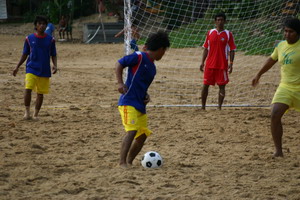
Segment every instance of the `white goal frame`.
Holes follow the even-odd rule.
[[[254,4],[249,3],[245,5],[241,3],[236,6],[236,2],[232,1],[201,0],[150,0],[141,0],[140,10],[136,11],[132,10],[133,6],[130,0],[124,0],[124,31],[125,35],[124,42],[126,55],[132,53],[130,48],[131,34],[131,26],[133,21],[139,21],[138,26],[141,37],[139,45],[142,46],[146,39],[150,34],[159,30],[163,30],[169,33],[171,41],[171,47],[161,61],[156,62],[158,72],[154,81],[150,87],[149,92],[152,98],[150,106],[166,106],[193,107],[201,106],[202,75],[199,70],[200,63],[202,58],[202,46],[204,42],[203,33],[214,27],[213,15],[219,10],[225,12],[228,23],[224,26],[232,31],[237,43],[237,51],[235,57],[234,70],[230,77],[230,82],[226,88],[226,95],[223,106],[228,107],[266,107],[270,106],[271,100],[280,80],[280,66],[277,64],[261,78],[260,85],[256,88],[251,87],[251,80],[261,67],[274,48],[276,42],[283,40],[282,27],[283,20],[288,16],[295,16],[295,13],[291,12],[298,8],[289,9],[285,1],[276,0],[267,2],[263,5],[262,1],[253,0]],[[207,100],[207,106],[217,106],[218,96],[218,87],[210,87],[209,94]],[[240,8],[241,12],[236,12],[237,16],[226,13]],[[269,34],[266,30],[272,33],[269,38],[263,34]],[[245,33],[249,34],[249,41],[246,36],[242,37]],[[250,10],[253,6],[256,10]],[[191,40],[195,40],[191,46]],[[177,16],[173,11],[179,13]],[[175,8],[170,7],[176,4]],[[227,2],[217,4],[217,2]],[[149,6],[151,2],[154,4]]]

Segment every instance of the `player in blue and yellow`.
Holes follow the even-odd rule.
[[[16,67],[13,71],[13,76],[16,76],[20,66],[27,60],[26,64],[26,68],[25,89],[24,102],[26,108],[25,112],[24,119],[31,119],[30,111],[31,95],[32,90],[36,91],[37,95],[35,109],[33,116],[34,119],[37,119],[39,112],[43,102],[43,95],[49,92],[50,79],[51,75],[50,58],[51,56],[53,62],[52,71],[54,75],[57,71],[57,62],[55,41],[54,38],[46,34],[45,31],[48,22],[46,17],[42,16],[37,16],[34,22],[36,32],[26,37],[24,44],[23,53],[19,62]]]
[[[142,148],[146,139],[151,133],[147,126],[146,104],[150,101],[150,96],[146,93],[156,74],[156,67],[154,63],[155,60],[160,60],[163,56],[170,45],[168,35],[164,32],[159,31],[159,32],[151,35],[147,40],[145,46],[146,52],[141,52],[137,51],[130,55],[121,58],[116,64],[116,75],[118,83],[118,90],[121,94],[118,105],[119,110],[125,130],[127,133],[123,139],[121,146],[120,157],[120,166],[126,167],[128,163],[131,166],[133,161]],[[123,69],[128,66],[128,71],[126,83],[123,82]]]
[[[300,20],[296,18],[286,19],[284,26],[284,36],[286,40],[279,43],[275,48],[273,52],[261,69],[252,81],[252,85],[255,86],[257,85],[261,76],[266,72],[273,67],[274,64],[278,61],[281,66],[281,80],[279,85],[276,91],[272,101],[271,120],[271,131],[275,147],[274,157],[283,157],[282,146],[282,141],[283,129],[281,119],[285,112],[289,109],[294,109],[300,112],[300,39]]]

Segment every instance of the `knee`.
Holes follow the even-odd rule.
[[[208,85],[204,85],[202,89],[202,91],[207,92],[208,92],[209,86]]]
[[[273,109],[271,113],[271,121],[276,121],[281,120],[281,119],[283,115],[279,110],[275,109]]]
[[[224,91],[220,90],[219,95],[223,97],[225,96],[225,91],[223,90]]]
[[[25,89],[25,95],[31,95],[32,91],[31,89]]]

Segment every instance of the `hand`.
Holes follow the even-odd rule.
[[[57,71],[57,66],[53,65],[52,68],[52,72],[54,75]]]
[[[13,74],[11,75],[16,76],[19,68],[17,67],[13,70]]]
[[[203,72],[204,68],[204,64],[201,64],[200,67],[200,71]]]
[[[228,70],[229,74],[231,74],[233,70],[233,64],[232,63],[228,65]]]
[[[150,95],[146,94],[144,101],[144,104],[148,104],[150,101]]]
[[[126,85],[123,83],[119,83],[118,86],[118,91],[122,94],[123,94],[127,93],[128,89]]]
[[[257,75],[254,79],[253,77],[252,84],[253,88],[254,87],[258,85],[260,77],[260,76]]]

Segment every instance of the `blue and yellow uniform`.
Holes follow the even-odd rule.
[[[274,50],[271,56],[272,60],[278,60],[281,66],[281,80],[279,85],[273,98],[272,103],[283,103],[289,106],[289,108],[293,108],[296,110],[300,111],[300,40],[293,44],[289,44],[285,41],[280,42]]]
[[[50,56],[56,56],[56,49],[55,42],[54,38],[46,34],[42,37],[35,34],[35,33],[26,37],[23,50],[23,54],[28,56],[26,64],[26,80],[25,78],[26,83],[25,88],[28,89],[32,89],[41,94],[45,94],[48,93],[49,87],[49,78],[51,77]]]
[[[134,52],[133,54],[126,56],[122,58],[118,61],[124,68],[128,66],[127,79],[125,84],[128,89],[127,93],[121,95],[118,103],[122,121],[126,131],[137,131],[135,138],[139,137],[142,134],[146,134],[148,137],[152,132],[147,128],[147,124],[146,105],[144,102],[147,94],[147,91],[153,80],[156,74],[156,67],[153,60],[150,59],[148,54],[144,52]]]

